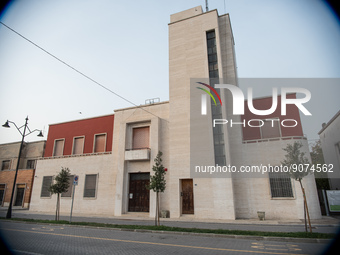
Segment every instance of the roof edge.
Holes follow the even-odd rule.
[[[331,119],[327,124],[323,127],[322,128],[318,133],[319,136],[334,120],[339,116],[340,116],[340,109]]]

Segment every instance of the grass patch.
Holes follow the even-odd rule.
[[[335,238],[335,234],[323,233],[289,232],[275,232],[255,231],[237,230],[215,229],[186,228],[176,227],[163,226],[141,225],[129,225],[111,224],[91,222],[75,222],[69,223],[69,221],[59,220],[61,221],[49,220],[28,219],[20,218],[13,218],[9,220],[18,221],[38,223],[58,224],[65,225],[86,226],[97,227],[112,228],[129,229],[134,230],[134,229],[166,231],[173,232],[179,232],[202,233],[218,234],[231,235],[238,235],[257,236],[280,237],[303,238],[331,239]],[[0,219],[5,219],[4,217],[0,217]]]

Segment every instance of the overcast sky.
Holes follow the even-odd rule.
[[[49,52],[111,90],[138,105],[144,104],[146,99],[159,97],[163,101],[169,100],[168,47],[168,25],[171,14],[200,5],[205,9],[205,0],[137,1],[95,0],[48,1],[23,0],[15,1],[0,14],[1,21]],[[219,14],[229,13],[231,20],[235,42],[238,76],[244,78],[340,78],[340,24],[332,10],[322,1],[308,0],[209,0],[209,10],[217,9]],[[56,60],[0,24],[0,119],[1,125],[8,119],[20,125],[24,125],[25,117],[29,116],[29,128],[34,129],[43,129],[46,140],[49,124],[113,113],[114,109],[128,107],[132,105],[97,85]],[[304,124],[304,131],[310,139],[316,139],[322,122],[327,122],[340,108],[340,86],[332,85],[313,87],[312,96],[314,107],[323,106],[322,111],[313,115],[313,124]],[[0,127],[0,143],[15,142],[21,139],[20,134],[13,128],[7,129]],[[25,141],[40,140],[34,134],[30,134]],[[322,94],[324,101],[316,100]]]

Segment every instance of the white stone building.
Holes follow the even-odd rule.
[[[324,159],[326,164],[332,164],[333,168],[333,173],[328,173],[329,183],[332,190],[340,190],[340,110],[334,116],[328,123],[324,123],[321,130],[318,132],[320,138]]]
[[[213,96],[206,101],[206,115],[201,115],[204,95],[205,84],[210,84],[213,88],[217,78],[226,83],[238,86],[233,34],[228,13],[219,17],[217,10],[204,12],[200,6],[171,15],[169,26],[169,101],[142,106],[115,110],[114,123],[106,132],[105,141],[113,146],[98,154],[93,150],[85,150],[87,138],[96,139],[97,133],[70,135],[73,123],[64,123],[68,128],[59,125],[60,135],[48,138],[46,148],[48,156],[38,162],[36,173],[38,177],[33,188],[31,210],[53,212],[55,205],[55,199],[42,197],[43,183],[44,176],[50,176],[63,166],[69,167],[80,179],[76,192],[75,202],[73,210],[74,214],[117,216],[135,212],[145,212],[145,217],[153,217],[155,212],[155,194],[145,188],[152,173],[153,160],[159,151],[163,151],[163,163],[167,170],[166,174],[167,188],[161,195],[161,210],[169,210],[171,218],[188,217],[198,220],[203,219],[226,219],[257,218],[257,211],[265,211],[267,219],[303,219],[303,200],[301,191],[296,182],[283,175],[270,176],[264,173],[261,178],[234,173],[217,175],[202,174],[195,172],[195,166],[233,166],[238,169],[244,166],[269,165],[279,166],[285,155],[283,149],[289,143],[296,141],[302,142],[304,152],[309,155],[307,139],[303,136],[298,109],[289,108],[287,116],[299,123],[296,128],[287,128],[275,124],[271,129],[266,118],[281,120],[279,110],[262,118],[263,126],[250,129],[241,125],[234,126],[224,125],[213,126],[213,119],[221,119],[241,123],[248,121],[252,116],[248,111],[242,116],[233,115],[233,106],[232,95],[223,89],[217,89],[215,96],[217,103],[213,103]],[[310,175],[303,180],[306,190],[311,218],[321,218],[314,177]],[[87,175],[97,175],[93,188],[96,195],[90,198],[85,197]],[[70,197],[61,200],[62,214],[70,211]],[[69,151],[65,154],[57,155],[52,154],[61,146],[63,140]],[[254,103],[267,107],[269,102],[265,99],[254,100]],[[95,148],[95,141],[87,147]],[[74,153],[74,147],[83,149]],[[112,128],[111,143],[109,133]],[[69,134],[65,140],[63,134]],[[296,95],[286,95],[292,98]]]

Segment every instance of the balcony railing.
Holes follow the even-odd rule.
[[[150,160],[150,148],[138,148],[136,149],[126,149],[125,154],[125,160],[130,161],[137,161],[146,160]]]
[[[268,138],[260,139],[248,140],[244,140],[241,142],[246,143],[255,143],[268,142],[272,141],[287,140],[306,140],[308,139],[304,136],[288,136],[286,137],[282,137]]]
[[[112,151],[107,151],[109,152],[102,152],[90,153],[80,154],[64,155],[57,156],[43,157],[37,158],[40,160],[52,159],[65,158],[81,157],[92,156],[101,155],[112,154]]]

